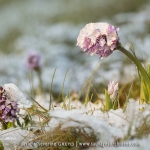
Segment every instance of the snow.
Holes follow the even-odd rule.
[[[45,129],[46,132],[53,132],[56,128],[60,126],[62,130],[63,129],[71,127],[78,128],[84,128],[85,130],[88,134],[93,133],[95,134],[98,140],[97,143],[98,144],[103,141],[104,142],[113,143],[117,140],[122,139],[126,136],[128,132],[130,127],[131,127],[131,136],[134,136],[136,133],[136,129],[140,127],[144,121],[144,119],[148,117],[150,113],[149,114],[150,107],[148,104],[140,105],[139,106],[139,102],[132,99],[130,99],[126,108],[125,113],[122,108],[115,110],[111,110],[107,112],[102,112],[99,107],[96,107],[96,104],[89,102],[85,108],[85,105],[80,102],[76,100],[72,103],[71,101],[71,105],[72,105],[74,109],[66,110],[61,107],[62,103],[56,104],[57,107],[54,107],[54,109],[49,111],[49,114],[51,118],[48,124]],[[1,130],[0,139],[2,141],[5,147],[9,150],[9,147],[18,145],[21,141],[26,142],[30,140],[35,136],[33,135],[28,136],[29,132],[29,131],[18,129],[20,128],[12,129],[14,128],[2,131]],[[142,148],[146,150],[150,137],[150,134],[147,138],[143,137],[142,139],[136,139],[132,140],[128,139],[122,142],[129,143],[136,143],[140,144],[140,148],[136,147],[138,149]],[[117,149],[121,150],[126,149],[123,147],[118,147]],[[107,149],[116,149],[112,147],[110,147],[112,148],[103,146]],[[146,121],[150,124],[150,120]],[[142,110],[138,109],[142,107],[143,108]],[[129,147],[131,149],[135,147]],[[94,149],[99,149],[95,147]],[[28,137],[27,139],[24,137]]]
[[[63,110],[53,110],[55,111],[50,111],[50,116],[54,118],[51,121],[50,119],[49,126],[50,126],[54,123],[52,122],[56,123],[57,122],[53,120],[57,120],[59,121],[59,125],[62,124],[61,128],[74,127],[86,127],[93,130],[95,135],[97,135],[100,141],[101,140],[105,140],[103,141],[110,139],[108,140],[113,141],[114,137],[119,138],[121,136],[122,132],[117,129],[117,128],[109,126],[108,123],[93,116],[84,114],[84,110],[69,110],[71,111]],[[119,133],[120,132],[120,135],[118,134],[117,137],[116,136],[115,133],[117,131]],[[51,127],[50,130],[52,130]]]
[[[16,146],[20,146],[19,145],[29,133],[30,132],[26,130],[22,130],[19,128],[9,128],[11,129],[4,130],[0,132],[0,139],[3,143],[4,148],[7,150],[12,150],[12,148],[14,149],[18,147]],[[30,140],[29,138],[28,140]]]

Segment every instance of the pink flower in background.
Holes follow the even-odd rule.
[[[39,54],[35,51],[29,51],[26,58],[26,67],[30,69],[39,69],[40,67],[40,62],[41,58],[40,54]]]
[[[110,25],[106,23],[89,23],[81,30],[77,39],[77,44],[82,50],[82,51],[86,52],[91,55],[91,56],[95,54],[99,55],[100,58],[106,57],[110,55],[116,47],[117,42],[119,41],[118,32],[119,29],[114,27],[115,26]]]
[[[115,99],[117,98],[118,88],[119,90],[118,85],[118,83],[116,83],[113,81],[111,81],[108,86],[108,93],[110,96],[110,98]]]

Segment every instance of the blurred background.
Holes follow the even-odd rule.
[[[49,89],[53,73],[57,66],[57,69],[54,80],[54,85],[53,89],[56,94],[60,92],[66,71],[69,69],[65,82],[65,92],[69,88],[73,91],[79,91],[86,80],[92,73],[101,61],[101,65],[94,77],[92,81],[98,92],[102,92],[104,87],[106,88],[110,80],[113,80],[121,83],[126,82],[131,82],[135,77],[135,73],[136,69],[129,59],[124,56],[120,52],[116,51],[107,58],[102,60],[96,55],[92,57],[83,53],[76,45],[76,40],[80,31],[87,23],[94,22],[107,22],[112,24],[115,26],[120,28],[119,35],[122,45],[129,49],[132,41],[134,45],[135,50],[141,61],[149,61],[150,41],[150,1],[146,0],[81,0],[65,0],[61,1],[51,0],[43,0],[45,1],[37,0],[0,0],[0,85],[11,82],[17,85],[22,90],[30,90],[30,71],[25,66],[25,61],[26,53],[32,50],[36,51],[41,55],[42,79],[43,79],[44,91],[49,91]],[[38,85],[38,80],[36,75],[34,75],[34,84]]]

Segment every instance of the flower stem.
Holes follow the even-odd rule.
[[[37,73],[38,78],[39,82],[38,89],[37,90],[37,94],[40,95],[42,94],[42,90],[43,84],[42,79],[41,75],[42,77],[42,72],[40,68],[39,68],[35,70]]]
[[[140,72],[143,77],[146,81],[150,88],[150,78],[146,71],[138,59],[127,50],[123,47],[122,48],[121,44],[118,44],[117,47],[117,49],[123,53],[128,57],[130,58],[133,63],[134,61],[134,63],[137,67],[137,68]]]

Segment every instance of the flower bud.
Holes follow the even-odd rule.
[[[26,67],[29,69],[39,69],[40,67],[40,62],[41,56],[35,51],[29,51],[26,58]]]
[[[108,86],[108,94],[109,94],[111,99],[113,99],[113,100],[117,98],[118,91],[119,87],[118,89],[118,83],[116,83],[113,81],[111,81]]]

